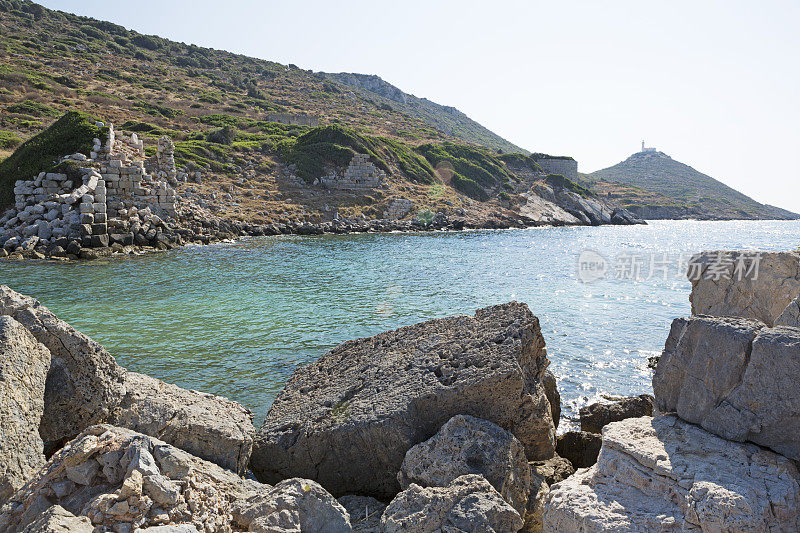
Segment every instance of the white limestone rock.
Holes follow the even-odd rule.
[[[491,422],[466,415],[457,415],[451,419],[430,439],[414,446],[406,454],[398,478],[401,488],[406,489],[413,483],[425,487],[437,486],[443,487],[462,475],[471,474],[482,475],[520,515],[524,515],[531,486],[531,474],[524,447],[513,435]]]
[[[125,379],[126,394],[113,414],[112,422],[116,425],[157,437],[174,446],[240,474],[244,474],[247,469],[255,432],[250,411],[233,401],[210,394],[187,390],[142,374],[127,372]]]
[[[769,326],[773,325],[789,304],[800,295],[800,252],[766,252],[744,251],[739,252],[717,251],[706,251],[691,257],[688,274],[692,283],[691,303],[693,315],[730,316],[760,320]]]
[[[414,483],[395,497],[385,510],[381,519],[381,524],[385,533],[436,533],[440,532],[459,533],[485,532],[490,533],[511,533],[519,531],[523,525],[523,521],[518,512],[505,501],[486,479],[479,475],[471,474],[457,478],[445,487],[434,487],[424,488]]]
[[[662,412],[674,411],[683,419],[700,425],[707,430],[729,440],[754,442],[796,460],[800,459],[800,421],[796,415],[800,410],[800,388],[796,385],[800,371],[800,329],[782,326],[771,328],[756,320],[710,317],[692,317],[674,321],[668,340],[653,377],[653,386],[657,408]]]
[[[730,442],[671,415],[656,418],[642,417],[611,423],[603,431],[603,447],[597,464],[553,486],[545,501],[544,532],[578,531],[585,533],[616,531],[656,532],[673,531],[742,532],[758,531],[787,532],[800,530],[800,476],[793,461],[755,445]]]

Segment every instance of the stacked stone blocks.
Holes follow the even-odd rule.
[[[344,172],[341,176],[336,173],[332,174],[321,179],[321,183],[331,189],[348,189],[353,190],[378,188],[384,185],[386,178],[386,173],[378,168],[370,162],[368,154],[355,154]]]

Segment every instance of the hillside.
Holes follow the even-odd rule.
[[[599,194],[616,200],[625,207],[644,218],[753,219],[799,219],[800,215],[772,206],[760,203],[717,180],[673,159],[663,152],[638,152],[618,164],[592,173],[585,176],[593,190]]]
[[[437,140],[460,141],[513,151],[520,150],[454,109],[411,97],[406,104],[339,82],[332,76],[273,62],[140,34],[112,23],[55,11],[22,0],[0,0],[0,103],[5,104],[0,122],[0,149],[8,150],[16,139],[29,136],[70,108],[91,112],[102,108],[106,119],[118,124],[145,115],[158,126],[177,130],[196,129],[202,116],[215,113],[310,126],[338,124],[358,129],[362,133],[387,136],[415,143]]]
[[[419,118],[435,129],[445,134],[473,144],[477,144],[505,152],[528,153],[528,152],[504,139],[473,120],[454,107],[441,105],[424,98],[420,98],[406,93],[377,76],[351,73],[326,74],[329,78],[353,88],[367,99],[378,97],[383,102],[410,116]]]

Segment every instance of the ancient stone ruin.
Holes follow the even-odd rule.
[[[81,168],[82,177],[70,177],[63,173],[42,173],[30,180],[19,180],[14,184],[15,206],[0,219],[0,236],[9,235],[5,246],[27,244],[31,249],[41,242],[64,238],[79,240],[83,247],[106,247],[114,243],[148,245],[155,239],[164,219],[176,218],[177,193],[167,180],[171,180],[177,185],[172,141],[167,136],[159,140],[157,164],[149,173],[144,160],[144,144],[134,133],[128,136],[115,133],[112,123],[105,145],[96,138],[90,160],[78,153],[69,158],[88,165]],[[100,163],[94,167],[87,166],[91,163]]]
[[[357,190],[364,189],[371,189],[381,187],[385,184],[386,174],[383,170],[378,169],[369,159],[369,154],[355,154],[343,174],[333,173],[320,179],[320,183],[331,189]]]

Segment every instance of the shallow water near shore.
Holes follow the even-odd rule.
[[[443,233],[335,235],[312,237],[286,236],[245,239],[235,244],[184,248],[166,253],[84,263],[0,262],[0,283],[37,298],[60,317],[107,347],[123,366],[185,387],[227,396],[253,409],[257,426],[295,368],[311,363],[336,343],[433,318],[472,312],[478,308],[511,300],[524,301],[539,318],[562,397],[562,428],[574,423],[579,407],[605,394],[626,395],[651,391],[647,357],[661,353],[672,319],[690,313],[690,285],[683,274],[689,255],[704,249],[793,250],[800,242],[800,221],[717,222],[655,221],[646,226],[613,226]],[[605,257],[609,271],[606,279],[585,284],[578,274],[578,257],[586,249]]]

